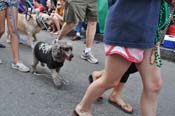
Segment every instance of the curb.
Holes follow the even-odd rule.
[[[161,47],[163,48],[159,49],[161,50],[161,58],[168,61],[173,62],[175,63],[175,49],[170,49]]]

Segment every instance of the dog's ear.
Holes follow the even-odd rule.
[[[57,43],[55,43],[54,45],[53,43],[52,50],[52,57],[54,61],[60,62],[64,62],[64,57],[62,56],[64,56],[62,51],[61,44]]]

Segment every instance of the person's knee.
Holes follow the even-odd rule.
[[[55,14],[52,18],[53,20],[57,20],[58,18]]]
[[[161,78],[159,78],[154,81],[150,83],[148,87],[146,87],[148,93],[159,93],[161,89],[163,82]]]
[[[158,93],[160,92],[163,82],[162,79],[158,79],[157,82],[156,81],[154,85],[153,83],[152,91]]]

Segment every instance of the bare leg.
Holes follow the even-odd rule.
[[[141,99],[141,110],[142,116],[156,116],[157,106],[157,104],[158,94],[161,88],[162,82],[160,71],[160,69],[154,65],[151,65],[150,63],[151,51],[153,50],[149,49],[146,49],[144,53],[144,59],[142,63],[138,64],[137,65],[139,71],[141,75],[143,83],[143,89]]]
[[[0,18],[1,16],[0,21],[0,39],[2,36],[5,31],[5,12],[7,11],[4,10],[0,10]],[[1,65],[2,61],[0,58],[0,63]]]
[[[0,39],[5,31],[5,18],[6,14],[5,16],[6,11],[4,10],[0,10],[0,18],[1,16],[0,21]]]
[[[123,111],[127,112],[128,113],[132,113],[133,111],[133,110],[132,106],[124,101],[121,96],[122,91],[124,87],[125,83],[121,83],[121,81],[119,84],[114,86],[113,90],[110,95],[109,98],[110,101],[114,102],[114,103],[119,105]]]
[[[121,96],[122,91],[124,87],[125,83],[121,83],[120,81],[120,83],[113,86],[113,90],[110,95],[109,98],[110,101],[114,102],[119,105],[121,106],[121,108],[129,113],[132,113],[133,111],[133,110],[132,106],[124,101]],[[101,77],[104,72],[104,70],[100,70],[102,71],[94,71],[92,74],[93,80],[95,80]]]
[[[113,85],[112,83],[117,82],[114,84],[119,83],[119,82],[122,76],[126,71],[130,65],[131,63],[126,60],[122,57],[118,55],[110,55],[112,56],[107,56],[106,59],[105,70],[103,76],[97,80],[92,83],[88,88],[82,100],[78,106],[77,104],[76,110],[80,115],[87,116],[91,116],[91,112],[90,109],[92,104],[105,90],[110,88],[114,86]],[[116,70],[116,69],[118,69],[117,73]]]
[[[70,23],[64,23],[60,33],[58,36],[58,39],[61,39],[67,34],[71,31],[76,24],[77,23],[74,22]]]
[[[57,31],[53,34],[59,34],[60,28],[60,21],[56,15],[55,15],[51,18],[53,18],[53,21],[57,29]]]
[[[88,22],[86,33],[86,48],[92,48],[93,43],[95,34],[96,32],[96,26],[97,22]]]
[[[54,83],[56,87],[60,87],[62,84],[62,83],[59,77],[58,73],[56,69],[52,69],[51,72],[52,78]]]
[[[18,13],[17,8],[13,7],[14,13],[16,14],[13,14],[14,18],[16,22],[11,22],[13,21],[10,19],[11,8],[9,6],[7,9],[7,18],[8,30],[10,34],[11,44],[12,53],[13,57],[13,63],[16,64],[19,60],[19,42],[16,34],[14,28],[15,28],[13,24],[14,23],[15,23],[16,27],[17,25],[17,19],[18,21],[17,16],[18,16],[17,13]]]

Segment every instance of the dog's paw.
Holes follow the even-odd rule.
[[[63,85],[69,85],[70,83],[70,82],[62,78],[60,78],[61,81]]]
[[[59,88],[62,86],[62,83],[60,79],[58,78],[53,78],[53,81],[56,87]]]
[[[33,73],[31,74],[38,75],[40,74],[36,71],[30,71]]]

